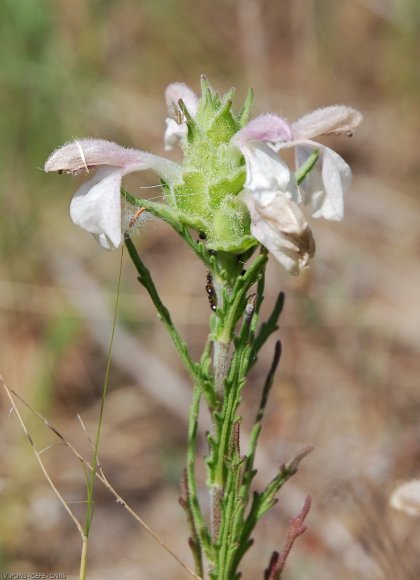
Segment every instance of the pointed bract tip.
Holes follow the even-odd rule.
[[[254,96],[254,92],[253,87],[250,87],[247,92],[243,107],[238,117],[240,126],[242,128],[249,122],[250,112],[252,107]]]
[[[200,80],[201,91],[202,93],[202,97],[204,97],[207,91],[212,91],[210,83],[208,79],[205,75],[201,75]]]

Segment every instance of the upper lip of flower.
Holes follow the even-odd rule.
[[[44,168],[46,172],[55,171],[75,174],[81,171],[99,168],[94,175],[77,190],[72,200],[70,208],[71,217],[76,224],[95,235],[102,246],[108,249],[120,247],[122,240],[121,211],[121,196],[120,192],[122,177],[131,172],[150,169],[166,180],[172,179],[179,174],[179,166],[171,161],[140,150],[126,148],[112,142],[101,139],[80,139],[66,144],[53,152],[46,161]]]
[[[363,115],[356,109],[343,105],[334,105],[315,110],[305,115],[291,125],[294,140],[311,139],[314,137],[324,135],[346,135],[350,136],[354,130],[359,126],[363,119]]]
[[[232,142],[235,146],[241,147],[252,141],[262,141],[272,143],[275,149],[297,146],[300,142],[305,142],[317,136],[326,135],[351,135],[353,131],[361,122],[363,118],[362,114],[354,108],[341,105],[334,105],[312,111],[291,124],[288,123],[278,115],[269,113],[261,115],[251,121],[233,137]]]
[[[151,169],[156,171],[165,178],[169,178],[179,171],[179,166],[171,161],[137,149],[124,147],[116,143],[104,139],[85,138],[78,140],[76,139],[63,145],[51,153],[44,166],[46,172],[56,171],[61,172],[77,173],[101,166],[108,166],[122,169],[123,175],[140,170]]]

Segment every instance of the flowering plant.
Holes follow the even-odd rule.
[[[241,560],[252,544],[252,533],[259,520],[274,504],[280,488],[296,471],[301,460],[311,449],[307,448],[283,466],[262,491],[251,493],[255,475],[254,462],[266,404],[280,356],[280,346],[277,342],[272,365],[268,373],[245,455],[241,453],[239,408],[248,373],[257,361],[258,354],[270,335],[276,331],[284,296],[280,295],[267,322],[258,325],[264,290],[264,276],[269,251],[289,273],[297,276],[315,254],[315,242],[305,214],[340,221],[343,216],[343,196],[351,181],[351,170],[339,154],[312,139],[321,135],[350,135],[363,119],[359,112],[347,106],[333,106],[317,110],[290,124],[275,114],[264,114],[249,121],[253,92],[249,90],[244,106],[238,114],[233,111],[233,89],[223,96],[214,91],[204,76],[201,82],[201,99],[183,83],[172,83],[165,92],[169,113],[165,136],[166,150],[179,143],[184,155],[181,164],[135,149],[129,149],[102,139],[81,139],[64,145],[51,154],[45,165],[45,171],[96,173],[78,189],[71,202],[70,211],[74,223],[93,234],[103,248],[114,249],[125,243],[142,284],[149,294],[177,349],[194,383],[188,437],[188,448],[181,503],[186,511],[196,575],[217,580],[239,578]],[[208,269],[206,288],[211,308],[210,332],[200,360],[194,361],[160,298],[151,276],[139,255],[130,236],[133,226],[147,212],[170,223]],[[207,479],[211,508],[207,519],[199,500],[195,469],[201,398],[206,401],[214,426],[208,436]],[[121,186],[124,175],[141,170],[152,170],[160,177],[164,204],[134,197]],[[301,513],[291,521],[287,542],[282,554],[274,553],[264,575],[267,580],[279,578],[294,541],[305,529],[303,522],[310,507],[308,498]],[[295,150],[295,170],[290,169],[281,157],[283,149]],[[128,217],[123,215],[122,198],[132,209]],[[199,241],[191,234],[198,231]]]

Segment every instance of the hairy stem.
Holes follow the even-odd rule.
[[[213,366],[214,372],[215,391],[218,398],[221,402],[224,398],[224,383],[229,367],[229,350],[230,344],[220,341],[215,341],[214,346]]]

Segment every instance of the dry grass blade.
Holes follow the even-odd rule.
[[[85,548],[86,538],[83,529],[80,523],[74,515],[52,481],[44,465],[22,418],[16,406],[14,396],[23,404],[34,413],[39,420],[43,422],[46,427],[51,430],[82,464],[85,469],[92,470],[92,466],[62,434],[46,419],[38,412],[29,405],[20,395],[13,390],[9,389],[0,374],[0,380],[5,390],[15,412],[19,420],[20,424],[32,447],[36,456],[38,462],[47,480],[57,497],[71,517],[78,529],[83,539],[83,545]],[[118,504],[122,505],[131,515],[155,540],[168,554],[172,556],[185,571],[192,577],[198,580],[203,580],[180,559],[172,549],[168,547],[148,525],[126,502],[111,485],[104,474],[101,467],[95,474],[99,480],[115,498]]]
[[[67,503],[62,496],[49,475],[40,455],[45,449],[40,452],[36,449],[35,445],[31,436],[27,429],[22,417],[17,407],[13,397],[14,396],[22,400],[14,391],[9,389],[1,375],[0,376],[0,380],[4,388],[12,406],[12,407],[25,434],[28,439],[43,473],[54,493],[75,524],[81,536],[83,541],[85,541],[85,535],[82,526],[69,507]],[[44,419],[44,423],[49,426],[48,422]],[[25,403],[28,407],[30,406]]]

